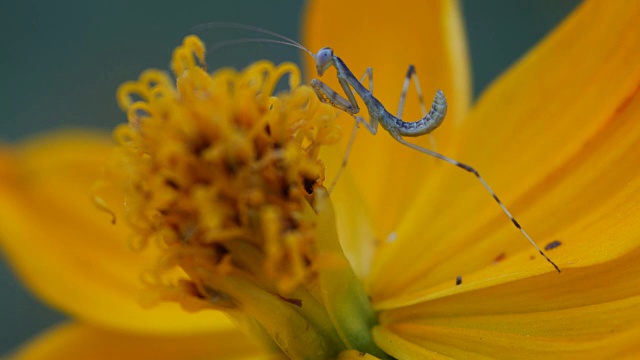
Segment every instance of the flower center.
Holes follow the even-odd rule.
[[[340,132],[335,122],[336,110],[319,102],[310,87],[300,86],[299,68],[289,63],[277,66],[265,61],[258,62],[241,72],[225,68],[211,75],[204,70],[204,46],[196,36],[189,36],[173,54],[172,69],[177,79],[176,87],[166,74],[152,70],[143,73],[138,81],[126,83],[118,90],[118,101],[128,115],[129,123],[119,126],[114,133],[120,145],[114,167],[122,174],[128,220],[134,230],[136,247],[158,246],[163,255],[155,269],[146,276],[146,282],[156,295],[150,302],[165,300],[179,301],[186,310],[214,309],[223,311],[253,332],[268,336],[293,358],[327,359],[348,348],[376,352],[368,333],[375,320],[366,295],[345,258],[337,238],[331,205],[324,187],[324,167],[318,156],[321,146],[338,141]],[[277,83],[287,73],[290,92],[272,96]]]

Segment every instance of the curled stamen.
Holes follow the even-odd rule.
[[[273,93],[278,82],[285,74],[289,73],[289,88],[297,88],[300,84],[301,79],[300,72],[298,68],[295,64],[291,63],[283,63],[275,69],[275,71],[270,72],[267,78],[263,87],[263,91],[264,95],[269,96]]]
[[[150,98],[149,93],[147,87],[137,82],[130,81],[121,85],[118,90],[116,97],[119,105],[122,110],[127,111],[130,106],[134,103],[138,101],[136,98],[143,100],[147,100]]]
[[[185,38],[181,47],[176,48],[172,56],[172,70],[175,76],[179,76],[186,70],[197,67],[200,64],[202,68],[205,68],[205,47],[201,40],[195,36],[192,35]],[[197,59],[198,63],[195,63]]]

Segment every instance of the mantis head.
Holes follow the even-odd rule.
[[[315,59],[317,72],[318,76],[322,76],[326,70],[334,64],[334,60],[333,59],[334,55],[333,53],[333,49],[329,47],[324,47],[319,50],[314,56]]]

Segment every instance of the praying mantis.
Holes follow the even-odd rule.
[[[271,35],[281,40],[248,38],[231,40],[217,46],[227,46],[232,43],[255,42],[271,42],[299,48],[312,56],[315,62],[318,77],[322,77],[328,69],[334,68],[339,83],[346,96],[346,98],[318,79],[312,79],[311,85],[320,101],[347,113],[355,118],[354,129],[351,136],[343,162],[329,190],[331,190],[344,169],[354,141],[357,128],[360,123],[373,135],[377,134],[379,124],[384,129],[398,142],[410,148],[439,160],[446,162],[472,174],[492,197],[512,223],[548,263],[552,265],[557,272],[561,272],[560,268],[551,260],[524,229],[477,170],[468,165],[429,149],[419,146],[404,139],[404,137],[415,137],[428,134],[442,124],[446,115],[447,107],[447,102],[443,92],[438,90],[433,99],[430,109],[427,113],[416,71],[414,65],[409,65],[401,93],[398,111],[396,116],[392,115],[373,94],[373,70],[369,67],[361,79],[356,78],[344,61],[335,54],[331,47],[323,47],[315,54],[299,43],[283,35],[254,26],[232,23],[209,23],[196,28],[209,28],[222,27],[248,30]],[[418,93],[423,118],[413,122],[403,121],[402,116],[407,93],[412,78]],[[360,111],[356,98],[356,94],[360,98],[367,110],[369,121],[358,115]],[[368,79],[368,88],[363,85],[364,79]]]

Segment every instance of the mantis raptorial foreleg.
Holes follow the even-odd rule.
[[[348,113],[354,117],[355,121],[347,146],[343,159],[337,172],[328,189],[329,193],[331,193],[346,167],[355,139],[358,128],[360,123],[364,124],[367,129],[373,134],[376,134],[370,128],[368,123],[362,118],[355,115],[359,112],[359,108],[352,91],[346,81],[340,83],[343,89],[349,98],[354,100],[347,100],[324,83],[316,79],[312,82],[312,86],[320,100]],[[373,70],[369,66],[359,81],[361,83],[368,79],[368,89],[373,94]]]

